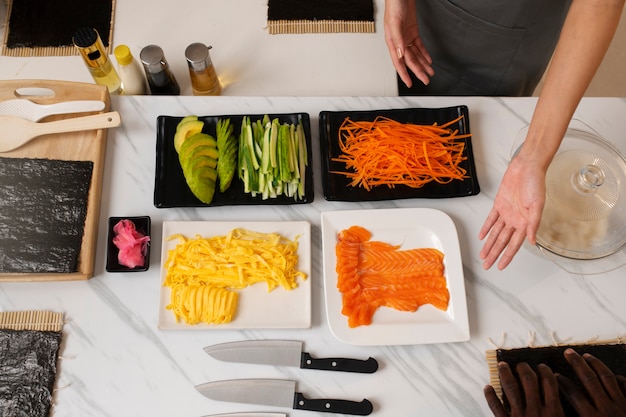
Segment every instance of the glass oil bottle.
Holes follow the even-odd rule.
[[[96,84],[103,85],[107,87],[110,94],[121,94],[122,90],[121,84],[121,80],[108,57],[98,32],[92,28],[84,27],[77,30],[73,37],[73,42],[75,46],[79,51],[85,63],[85,64]]]
[[[162,49],[156,45],[148,45],[141,50],[140,54],[140,58],[142,62],[151,93],[153,95],[180,95],[180,87],[166,60]]]
[[[209,51],[212,48],[200,43],[193,43],[188,46],[185,51],[191,81],[192,89],[194,95],[212,95],[216,96],[221,94],[221,86],[213,64],[210,58]]]

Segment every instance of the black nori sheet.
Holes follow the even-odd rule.
[[[374,4],[372,0],[268,0],[268,20],[327,20],[350,21],[374,21]]]
[[[69,161],[42,159],[14,158],[0,158],[0,272],[9,273],[69,273],[77,271],[87,209],[88,197],[94,163],[90,161]]]
[[[508,363],[515,374],[515,368],[518,363],[526,362],[534,369],[541,363],[548,365],[554,373],[559,373],[568,378],[583,389],[575,373],[564,357],[564,351],[568,348],[572,348],[580,354],[589,353],[603,361],[615,374],[626,376],[626,345],[622,344],[589,344],[585,345],[570,345],[539,347],[534,348],[500,349],[496,350],[497,362],[504,361]],[[578,414],[563,396],[562,403],[566,417],[578,417]]]
[[[79,27],[91,27],[97,30],[105,47],[109,46],[109,37],[111,26],[113,5],[112,0],[13,0],[10,13],[6,46],[10,48],[29,47],[55,47],[72,46],[72,36]]]
[[[5,330],[0,330],[0,415],[5,416],[43,417],[49,416],[57,370],[57,362],[62,336],[62,332],[23,330]]]

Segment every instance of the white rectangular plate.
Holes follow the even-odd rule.
[[[311,324],[311,243],[310,223],[305,221],[265,222],[164,221],[161,261],[161,292],[158,319],[158,329],[168,330],[181,329],[186,330],[276,328],[309,328]],[[266,284],[259,283],[239,290],[239,304],[236,316],[231,323],[215,325],[200,324],[189,325],[181,321],[177,323],[174,314],[165,308],[170,302],[171,289],[163,285],[166,270],[163,266],[168,257],[168,251],[172,249],[180,242],[176,239],[168,242],[167,237],[179,233],[189,238],[199,235],[206,237],[224,235],[237,227],[264,233],[278,233],[289,239],[295,239],[298,235],[298,269],[307,275],[307,279],[298,281],[299,287],[288,292],[280,286],[268,293]]]
[[[357,345],[401,345],[469,341],[469,328],[463,270],[456,227],[450,217],[441,211],[427,208],[356,210],[325,212],[321,215],[324,269],[324,284],[327,314],[330,328],[335,337],[345,343]],[[347,317],[342,314],[342,294],[337,290],[336,253],[337,233],[354,225],[364,227],[372,233],[372,240],[401,245],[400,250],[431,247],[439,250],[444,253],[444,272],[450,294],[450,301],[447,311],[439,310],[430,305],[423,305],[415,312],[403,312],[390,308],[382,307],[377,310],[370,325],[349,328]]]

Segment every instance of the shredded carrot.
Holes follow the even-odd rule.
[[[405,124],[388,118],[379,116],[372,121],[354,121],[347,117],[339,128],[339,146],[342,154],[330,160],[345,163],[346,171],[331,171],[331,173],[344,175],[352,180],[350,185],[354,187],[360,186],[369,191],[372,187],[387,185],[390,189],[397,185],[403,185],[415,188],[419,188],[432,181],[444,184],[467,177],[465,169],[460,166],[461,162],[467,159],[463,154],[465,147],[464,139],[470,136],[448,127],[460,120],[461,116],[442,125]]]

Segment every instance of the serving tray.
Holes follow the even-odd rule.
[[[42,136],[34,139],[25,145],[12,151],[0,153],[0,158],[33,159],[86,162],[92,164],[91,178],[87,192],[86,212],[83,232],[76,266],[72,272],[7,272],[6,268],[0,269],[0,281],[35,281],[82,280],[92,278],[94,270],[100,203],[105,158],[107,129],[99,129],[86,131]],[[0,101],[18,98],[27,98],[39,104],[49,104],[72,100],[102,100],[105,104],[104,111],[108,111],[110,106],[110,97],[106,87],[92,84],[63,81],[43,80],[10,80],[0,82]],[[44,122],[88,115],[88,113],[49,116],[39,122]],[[10,222],[28,222],[30,219],[16,218]],[[3,244],[0,240],[0,250]],[[45,220],[40,221],[45,224]]]
[[[333,160],[342,153],[339,144],[339,130],[344,120],[348,117],[355,121],[372,121],[378,117],[385,117],[403,123],[426,124],[444,124],[462,115],[463,117],[449,127],[457,130],[461,135],[470,133],[469,120],[469,112],[467,106],[462,105],[453,107],[439,108],[419,108],[389,109],[358,111],[320,111],[319,125],[322,166],[322,180],[325,199],[329,201],[343,201],[354,202],[388,200],[412,198],[447,198],[477,195],[480,191],[472,148],[472,138],[468,137],[461,140],[465,143],[465,149],[463,153],[466,159],[459,165],[467,171],[467,177],[462,180],[455,180],[445,184],[441,184],[434,181],[427,184],[420,188],[413,188],[403,185],[397,185],[392,188],[385,186],[377,186],[368,191],[361,187],[350,186],[351,179],[333,172],[345,170],[345,163]]]
[[[243,183],[236,174],[230,187],[224,192],[216,191],[214,198],[210,204],[205,204],[195,197],[187,185],[173,142],[177,125],[184,117],[162,115],[157,117],[156,167],[155,172],[154,206],[158,208],[189,207],[204,207],[250,205],[277,205],[310,204],[314,199],[313,174],[311,140],[310,118],[308,113],[282,113],[267,115],[272,119],[277,118],[280,123],[296,124],[301,122],[305,133],[307,150],[307,167],[305,173],[305,185],[304,196],[298,200],[283,194],[274,198],[262,199],[262,195],[253,196],[249,193],[245,193]],[[233,134],[238,138],[240,133],[242,119],[247,116],[253,122],[264,119],[265,114],[256,114],[246,115],[221,115],[199,116],[198,119],[204,122],[203,132],[216,138],[216,126],[219,119],[230,119],[233,125]]]

